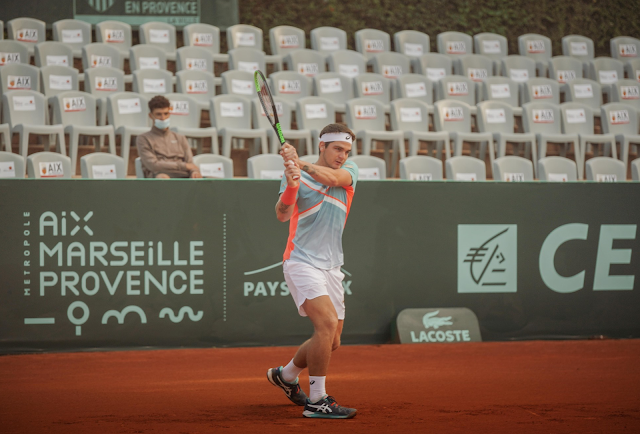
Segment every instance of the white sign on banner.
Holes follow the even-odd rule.
[[[108,165],[93,165],[92,169],[93,179],[117,179],[116,169],[115,165],[112,164]]]
[[[381,178],[380,170],[377,168],[359,168],[358,175],[358,181],[363,180],[380,180]]]
[[[545,44],[543,40],[531,40],[527,42],[527,52],[532,54],[539,53],[544,53],[545,51]]]
[[[339,93],[343,91],[341,84],[341,79],[321,79],[320,81],[321,93]]]
[[[408,97],[413,98],[418,97],[427,96],[427,86],[425,82],[419,82],[415,83],[409,83],[405,84],[405,92]]]
[[[322,119],[327,118],[327,109],[325,103],[319,104],[306,104],[305,109],[306,119]]]
[[[64,170],[62,162],[39,162],[40,176],[42,178],[49,178],[64,177]]]
[[[146,93],[162,94],[167,92],[167,88],[165,85],[165,79],[148,79],[144,78],[143,81],[143,92]]]
[[[220,105],[221,113],[221,117],[244,117],[244,108],[243,103],[237,102],[239,103],[227,102],[221,102]]]
[[[379,95],[383,94],[384,88],[382,82],[378,81],[374,81],[376,82],[362,82],[361,84],[362,90],[362,94],[367,96],[372,95]]]
[[[14,96],[12,99],[13,103],[13,107],[15,111],[36,111],[36,106],[35,101],[33,97],[25,96]]]
[[[466,54],[467,51],[465,42],[461,41],[451,41],[446,43],[447,45],[446,49],[448,54]]]
[[[196,58],[188,58],[186,59],[187,65],[187,69],[190,70],[196,70],[207,71],[208,69],[207,63],[206,59]]]
[[[133,98],[129,99],[118,99],[118,114],[126,114],[141,113],[141,103],[139,98]]]
[[[199,165],[201,175],[206,178],[224,178],[225,176],[224,167],[223,163],[204,163]]]
[[[497,40],[486,40],[482,41],[483,45],[483,51],[482,49],[483,54],[500,54],[501,52],[500,42]]]
[[[547,177],[548,181],[553,182],[567,182],[568,180],[568,174],[564,173],[549,173]]]
[[[397,78],[403,74],[402,67],[399,65],[383,65],[382,69],[384,77],[393,79]]]
[[[280,180],[283,178],[284,174],[284,170],[261,170],[260,173],[260,179],[273,179]]]
[[[617,182],[617,176],[614,174],[596,174],[596,181],[599,182]]]
[[[108,29],[106,29],[105,34],[106,32],[106,36],[105,41],[108,43],[123,43],[125,40],[125,34],[124,30]]]
[[[186,86],[188,94],[203,94],[208,93],[208,84],[206,80],[186,80]]]
[[[258,62],[254,62],[238,61],[238,70],[243,71],[251,72],[252,73],[259,69],[259,65]]]
[[[339,50],[340,46],[339,45],[339,41],[338,37],[321,37],[320,40],[320,49],[324,51],[330,51]]]
[[[532,114],[534,123],[554,123],[554,111],[551,109],[536,109],[538,110],[533,110]]]
[[[406,43],[404,45],[404,54],[408,56],[412,56],[417,57],[422,56],[424,51],[423,48],[422,44]]]
[[[401,122],[422,122],[422,118],[421,111],[419,107],[407,107],[403,108],[400,108]]]
[[[533,94],[534,99],[544,99],[551,98],[553,97],[553,93],[552,88],[550,85],[536,85],[531,87],[531,90]]]
[[[477,177],[476,173],[456,173],[455,176],[455,180],[458,181],[476,181]]]
[[[192,45],[197,46],[213,46],[213,34],[211,33],[193,33],[192,36]]]
[[[466,82],[450,82],[447,86],[448,95],[451,96],[461,96],[468,95],[469,89],[468,91],[468,86]]]
[[[112,67],[112,61],[111,57],[107,56],[91,55],[91,67]]]
[[[371,53],[376,53],[383,52],[384,50],[384,44],[382,40],[371,40],[367,39],[364,41],[365,51]]]
[[[171,115],[175,115],[184,116],[189,115],[189,105],[188,101],[170,101],[170,113]]]
[[[587,122],[586,114],[584,109],[567,109],[565,112],[567,123],[572,124],[583,123]]]
[[[61,76],[53,74],[49,76],[49,86],[51,89],[62,90],[72,90],[73,86],[72,85],[72,76]]]
[[[76,29],[78,30],[62,30],[62,42],[65,43],[83,43],[83,35],[81,29]]]
[[[571,42],[570,45],[570,52],[572,56],[584,56],[588,55],[588,50],[587,43],[585,42]]]
[[[505,123],[506,123],[506,117],[504,109],[486,109],[485,112],[486,118],[486,122],[490,124]]]
[[[279,93],[286,94],[297,94],[301,93],[301,84],[300,80],[278,80],[278,85]]]
[[[254,87],[252,82],[248,80],[231,79],[232,89],[232,93],[237,94],[248,95],[252,95],[254,91]]]
[[[639,99],[640,97],[640,87],[638,86],[620,86],[620,90],[621,96],[623,100],[628,100]]]
[[[354,109],[355,111],[356,119],[376,119],[377,117],[376,106],[372,105],[356,105]]]
[[[85,97],[81,96],[79,97],[63,98],[63,104],[64,112],[73,112],[86,111],[86,102]]]
[[[575,71],[571,70],[558,70],[556,73],[556,77],[558,82],[562,83],[566,83],[572,80],[576,79],[576,75]]]
[[[69,66],[69,62],[67,56],[63,55],[47,55],[46,58],[46,65],[49,66]]]
[[[236,35],[235,45],[238,46],[254,47],[256,44],[256,39],[254,34],[253,33],[249,33],[237,32]]]
[[[592,98],[594,95],[592,86],[589,84],[577,84],[573,86],[574,92],[576,98]]]
[[[506,172],[505,174],[504,172],[503,180],[507,182],[523,182],[525,181],[523,173],[510,173]]]
[[[620,44],[619,47],[619,53],[621,57],[637,57],[637,48],[635,44]]]
[[[617,71],[613,70],[607,70],[605,71],[599,71],[599,80],[601,84],[610,84],[614,83],[618,81]]]
[[[15,163],[13,162],[0,162],[0,178],[14,178],[16,177],[15,168]]]
[[[38,42],[38,31],[35,29],[19,29],[15,31],[14,38],[19,41],[23,42],[36,43]]]
[[[611,120],[611,124],[615,125],[622,124],[627,124],[630,122],[630,118],[629,113],[627,110],[613,110],[612,112],[611,110],[609,115]]]
[[[96,90],[101,91],[117,91],[118,87],[117,82],[117,77],[95,77],[95,86]]]
[[[139,60],[138,58],[139,62],[140,69],[160,69],[160,65],[159,58],[157,57],[140,57]]]
[[[7,80],[7,90],[27,90],[31,89],[32,81],[30,76],[18,76],[8,75]]]
[[[524,69],[510,69],[510,77],[513,81],[520,82],[526,82],[529,78],[528,70]]]
[[[486,69],[478,68],[468,68],[468,77],[474,81],[479,82],[481,82],[488,77],[488,72]]]
[[[297,35],[284,35],[279,37],[279,44],[280,48],[297,48],[300,46],[299,39]]]
[[[492,98],[509,98],[511,97],[510,90],[510,86],[507,84],[491,84],[490,86]]]
[[[409,175],[409,179],[413,181],[432,181],[433,177],[431,173],[410,173]]]
[[[358,65],[340,64],[339,67],[339,73],[342,75],[352,78],[356,77],[360,73],[359,70]]]
[[[317,63],[298,63],[297,66],[297,71],[302,74],[309,77],[312,77],[318,74],[319,70],[319,67]]]
[[[20,53],[19,53],[0,52],[0,66],[3,66],[7,64],[20,63],[21,63]]]
[[[277,115],[282,117],[284,114],[284,108],[282,102],[274,102],[274,104],[276,107],[276,111]],[[266,116],[266,114],[263,107],[262,108],[262,104],[259,105],[260,108],[261,116]]]
[[[426,68],[426,74],[429,79],[429,80],[434,81],[432,82],[438,81],[446,75],[446,72],[444,68]]]
[[[443,115],[444,121],[463,121],[464,119],[464,111],[462,107],[445,107],[443,111]]]
[[[150,29],[149,32],[149,41],[152,43],[166,44],[170,43],[170,39],[169,32],[168,30],[154,29]]]

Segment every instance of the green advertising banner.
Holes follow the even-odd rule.
[[[309,320],[299,317],[283,277],[281,262],[289,227],[274,217],[279,182],[247,180],[57,180],[1,180],[0,189],[0,352],[97,348],[190,347],[299,344],[313,332]],[[404,308],[440,310],[444,318],[433,313],[412,335],[430,342],[444,335],[435,326],[456,322],[447,308],[467,308],[477,316],[483,340],[602,336],[640,337],[640,290],[636,276],[640,267],[640,245],[636,228],[640,219],[640,191],[638,183],[490,183],[371,181],[359,183],[344,234],[346,311],[344,343],[379,343],[391,341],[391,325]]]

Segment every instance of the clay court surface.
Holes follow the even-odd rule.
[[[640,340],[612,340],[607,341],[560,341],[362,346],[344,346],[334,353],[327,389],[342,404],[358,408],[358,415],[353,420],[311,420],[301,417],[301,409],[290,404],[282,392],[266,381],[266,368],[288,362],[295,348],[289,347],[92,352],[0,356],[0,433],[214,433],[225,432],[260,433],[467,433],[640,433]],[[300,379],[308,392],[307,375]]]

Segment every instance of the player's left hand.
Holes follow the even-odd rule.
[[[281,156],[282,156],[285,162],[288,161],[293,161],[299,168],[300,166],[300,161],[295,147],[287,143],[285,143],[282,147],[280,151]]]

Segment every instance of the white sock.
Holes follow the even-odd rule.
[[[294,383],[299,375],[305,368],[300,368],[295,365],[293,359],[282,369],[282,378],[288,383]]]
[[[325,384],[326,376],[309,376],[310,388],[310,394],[309,399],[313,404],[321,399],[326,395]]]

